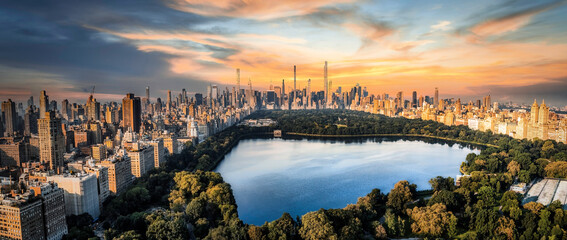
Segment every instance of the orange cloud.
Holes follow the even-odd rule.
[[[341,3],[352,2],[353,0],[288,0],[271,1],[259,0],[216,0],[212,1],[200,0],[169,0],[165,3],[170,7],[177,10],[209,16],[223,16],[244,18],[267,19],[300,15],[306,14],[312,12],[318,8],[327,5]]]
[[[475,35],[469,36],[469,41],[474,42],[480,42],[483,38],[496,35],[501,35],[510,32],[516,31],[529,23],[534,16],[541,13],[557,7],[561,5],[566,3],[567,1],[563,0],[546,4],[533,8],[494,19],[488,20],[474,26],[469,30]]]

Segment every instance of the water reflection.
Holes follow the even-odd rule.
[[[428,180],[436,176],[455,176],[458,172],[460,164],[469,152],[478,152],[469,146],[431,139],[384,137],[379,138],[355,138],[324,140],[306,139],[252,139],[242,140],[225,158],[216,170],[222,174],[226,182],[231,184],[238,207],[239,216],[244,222],[259,225],[278,218],[284,212],[288,212],[293,216],[299,215],[322,208],[342,208],[368,193],[374,188],[378,188],[387,193],[397,181],[404,179],[417,184],[419,189],[429,189]]]

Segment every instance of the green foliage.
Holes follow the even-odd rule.
[[[388,200],[386,204],[389,207],[399,212],[402,212],[407,204],[414,200],[414,197],[416,190],[417,185],[413,184],[410,185],[408,181],[402,180],[395,184],[394,188],[390,192],[388,195]]]
[[[468,239],[560,239],[566,237],[567,213],[556,202],[547,207],[535,202],[522,205],[518,194],[507,190],[515,180],[528,183],[534,179],[548,176],[565,178],[567,174],[567,145],[551,141],[513,139],[508,136],[471,130],[465,126],[448,126],[435,122],[416,119],[394,118],[346,110],[311,110],[283,111],[256,111],[249,118],[271,118],[279,122],[276,126],[253,128],[244,126],[232,127],[206,139],[196,146],[189,146],[180,153],[169,156],[163,166],[138,179],[126,192],[110,200],[105,206],[101,218],[109,220],[105,234],[106,239],[186,239],[194,237],[198,239],[384,239],[390,237],[434,237]],[[314,134],[320,137],[331,135],[350,137],[381,134],[427,136],[413,139],[452,145],[452,140],[483,145],[481,152],[468,154],[461,165],[461,171],[471,176],[461,178],[459,187],[455,186],[452,178],[437,177],[430,180],[433,194],[428,201],[415,199],[423,197],[424,192],[416,193],[416,186],[405,181],[399,181],[387,196],[377,189],[342,209],[320,210],[306,214],[296,221],[286,212],[280,218],[262,226],[244,225],[238,217],[236,204],[229,184],[225,183],[220,174],[211,172],[223,158],[242,138],[259,136],[279,128],[285,133]],[[65,239],[86,239],[95,236],[89,226],[92,219],[78,219],[71,217],[73,222]],[[161,207],[166,209],[156,211],[154,207]]]

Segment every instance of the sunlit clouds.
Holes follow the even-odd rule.
[[[141,92],[147,84],[158,93],[185,88],[192,92],[202,92],[210,84],[232,87],[235,83],[235,69],[240,68],[245,83],[249,77],[255,88],[264,89],[293,79],[293,65],[297,66],[298,86],[305,87],[310,78],[313,91],[323,87],[323,63],[329,61],[329,76],[333,82],[333,88],[340,87],[347,89],[357,84],[367,87],[374,94],[417,91],[422,95],[432,94],[434,87],[438,87],[445,96],[475,97],[489,92],[494,98],[511,99],[505,88],[518,89],[528,86],[540,86],[537,95],[567,78],[567,30],[563,23],[567,22],[566,1],[492,1],[458,2],[454,1],[416,2],[347,0],[329,1],[255,1],[226,0],[216,1],[185,0],[145,1],[138,3],[82,3],[68,2],[69,6],[54,3],[41,10],[30,4],[15,3],[7,9],[0,32],[3,38],[0,42],[1,95],[23,100],[45,87],[55,95],[75,96],[81,100],[89,86],[96,85],[101,97],[119,97],[125,92]],[[563,104],[567,97],[554,95],[557,89],[550,89],[550,103]],[[31,19],[29,25],[17,24],[9,19]],[[525,96],[526,100],[535,97],[542,98],[546,96]]]

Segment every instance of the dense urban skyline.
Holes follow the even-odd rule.
[[[247,79],[251,78],[254,88],[267,89],[271,83],[278,86],[283,78],[292,86],[294,64],[297,68],[297,88],[305,88],[310,78],[313,91],[323,90],[323,62],[328,61],[328,74],[333,90],[340,86],[346,90],[359,83],[375,94],[405,92],[407,97],[413,91],[433,96],[434,87],[439,86],[443,98],[456,97],[476,99],[490,93],[495,101],[513,101],[529,103],[535,98],[546,99],[547,104],[565,107],[567,82],[565,73],[567,58],[565,1],[497,1],[454,2],[446,1],[393,2],[346,1],[282,1],[267,3],[260,1],[235,2],[231,1],[198,2],[188,1],[93,3],[58,1],[40,3],[11,1],[3,3],[0,33],[0,95],[21,102],[45,89],[56,100],[86,101],[92,85],[96,85],[96,98],[100,101],[122,99],[126,91],[142,95],[146,86],[150,86],[154,96],[165,97],[169,88],[177,93],[184,87],[189,93],[204,92],[208,85],[236,86],[234,69],[240,68],[244,87]]]

